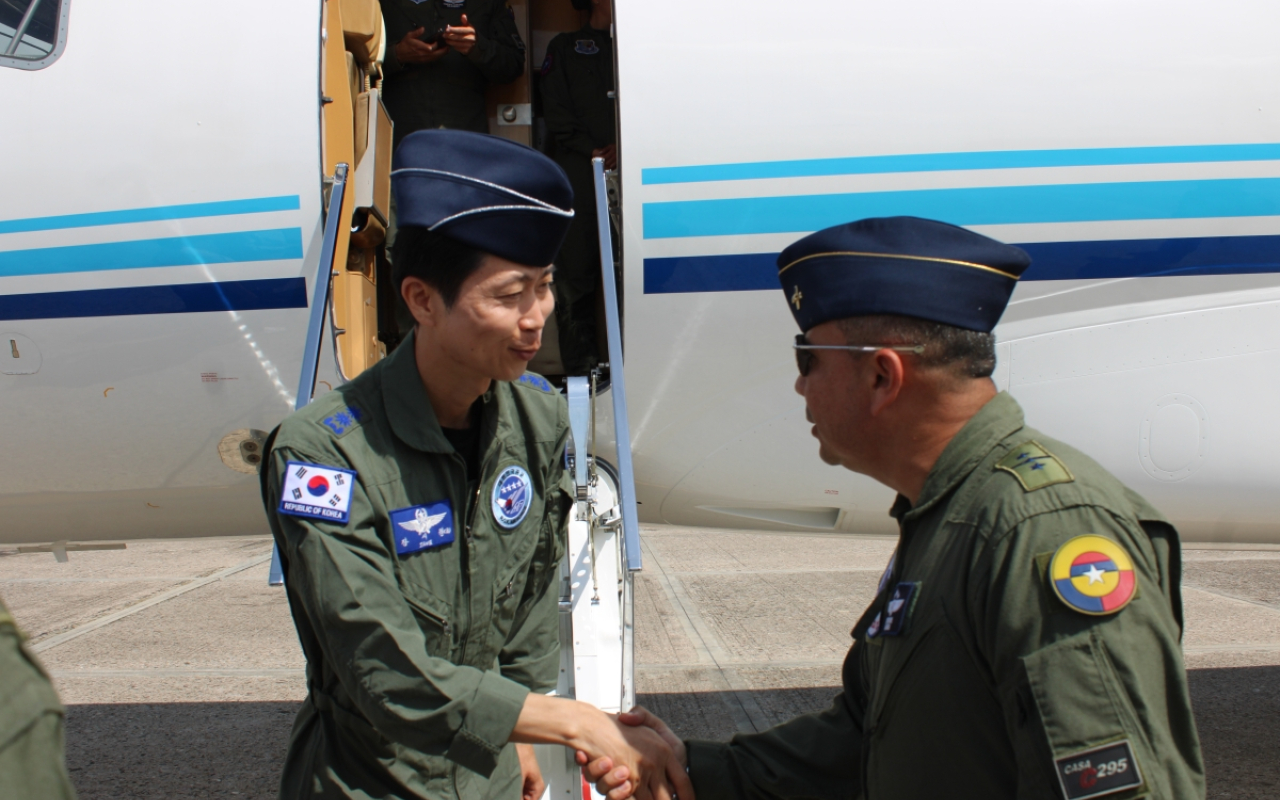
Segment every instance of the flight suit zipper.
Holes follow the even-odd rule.
[[[474,524],[479,505],[481,490],[484,484],[488,466],[492,459],[485,457],[482,462],[475,488],[469,502],[469,507],[466,511],[466,526],[464,532],[464,560],[463,578],[465,589],[465,602],[467,609],[468,626],[463,628],[461,638],[458,645],[461,658],[465,661],[468,638],[469,624],[472,615],[470,606],[472,599],[471,563]],[[464,478],[466,469],[463,463]]]

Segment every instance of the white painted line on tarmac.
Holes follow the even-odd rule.
[[[63,644],[133,614],[144,610],[247,569],[263,564],[270,560],[271,554],[267,553],[199,580],[188,583],[117,612],[113,613],[49,638],[31,646],[34,652],[43,652]]]

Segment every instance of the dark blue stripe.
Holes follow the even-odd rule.
[[[1280,272],[1280,236],[1243,236],[1233,237],[1177,238],[1019,244],[1032,256],[1033,264],[1023,276],[1023,281],[1271,273]],[[644,260],[644,290],[646,294],[779,289],[775,253],[654,258]]]
[[[0,251],[0,277],[39,275],[146,268],[296,259],[303,257],[301,228],[280,229],[225,233],[21,250]]]
[[[117,288],[11,295],[0,295],[0,320],[22,320],[255,310],[307,308],[305,279],[289,278]]]
[[[63,229],[155,221],[269,212],[299,209],[299,195],[284,196],[133,209],[0,221],[0,234]]]
[[[872,156],[708,165],[647,168],[642,170],[642,183],[646,185],[753,179],[762,179],[835,175],[1053,167],[1255,161],[1280,159],[1280,144],[1237,144],[1044,150],[963,152]]]

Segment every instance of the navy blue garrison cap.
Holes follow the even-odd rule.
[[[391,176],[397,207],[397,226],[421,226],[476,248],[520,264],[539,267],[551,264],[560,248],[573,216],[573,192],[564,171],[553,161],[534,149],[500,137],[464,131],[432,129],[414,132],[405,137],[395,151]]]
[[[868,315],[903,315],[982,332],[992,331],[1005,308],[1019,277],[1031,263],[1029,255],[1019,248],[946,223],[913,217],[867,218],[818,231],[790,245],[778,258],[779,278],[795,319],[804,333],[825,321]]]

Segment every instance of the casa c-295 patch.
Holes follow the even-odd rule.
[[[1099,797],[1123,790],[1142,786],[1143,780],[1128,739],[1068,755],[1055,760],[1056,771],[1065,797],[1069,800],[1085,800]]]
[[[1070,608],[1085,614],[1098,616],[1112,614],[1124,608],[1134,597],[1137,585],[1133,562],[1125,550],[1111,539],[1095,534],[1088,534],[1074,537],[1063,544],[1054,554],[1049,565],[1050,582],[1059,599]]]

